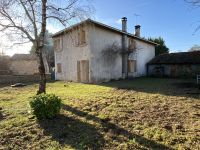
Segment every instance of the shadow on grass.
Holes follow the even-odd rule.
[[[25,82],[20,82],[18,83],[22,83],[26,85],[27,86],[12,87],[15,88],[21,88],[32,85],[37,84],[37,82],[31,82],[23,83]],[[8,83],[6,84],[2,84],[1,83],[0,88],[7,88],[11,87],[11,85],[17,84],[15,83]]]
[[[130,79],[124,80],[114,81],[100,84],[101,86],[112,87],[117,89],[132,90],[140,92],[151,93],[157,93],[172,96],[183,96],[197,98],[200,96],[200,91],[199,87],[196,83],[194,79],[181,79],[161,78],[157,78],[143,77],[141,78]]]
[[[94,149],[98,150],[103,145],[104,141],[102,135],[98,133],[98,131],[93,126],[89,124],[73,118],[72,117],[68,117],[63,114],[61,114],[56,117],[57,118],[52,119],[42,120],[38,121],[40,125],[44,130],[46,135],[48,135],[53,136],[51,137],[62,145],[65,144],[69,145],[73,148],[80,149]]]
[[[1,111],[1,107],[0,109],[0,121],[4,119],[4,117]]]
[[[0,84],[0,88],[11,87],[11,85],[16,84],[16,82],[12,82],[14,83],[6,83]],[[27,85],[28,86],[34,85],[39,83],[39,80],[38,82],[36,81],[34,82],[20,82],[18,83],[23,83]],[[49,80],[48,79],[47,84],[50,83],[54,83],[58,81],[55,80]],[[14,87],[17,88],[24,88],[22,87]],[[26,87],[25,85],[24,87]]]
[[[94,122],[100,124],[100,125],[102,129],[98,129],[93,125],[86,122],[83,122],[78,119],[74,119],[77,117],[68,117],[63,114],[58,115],[55,119],[42,120],[38,121],[40,125],[44,130],[45,135],[50,135],[55,140],[59,142],[59,144],[63,145],[65,144],[69,145],[73,148],[78,149],[87,149],[98,150],[102,149],[105,145],[106,140],[104,139],[103,134],[105,134],[108,132],[112,132],[112,140],[118,141],[119,143],[123,142],[127,142],[126,141],[122,141],[121,136],[122,136],[128,140],[133,140],[134,138],[136,142],[140,145],[146,148],[157,149],[168,150],[172,149],[171,148],[148,139],[139,135],[133,134],[122,128],[114,124],[105,119],[101,119],[95,116],[79,110],[70,106],[66,105],[64,105],[62,110],[70,112],[78,117],[81,117]]]
[[[100,124],[100,125],[103,129],[103,134],[105,134],[108,132],[112,132],[112,139],[116,141],[116,140],[120,143],[126,141],[122,141],[121,136],[122,136],[128,140],[132,140],[135,139],[136,143],[146,148],[157,149],[168,150],[172,149],[162,144],[160,144],[156,142],[146,138],[139,135],[134,134],[120,127],[106,119],[101,119],[95,116],[79,110],[70,106],[64,104],[63,108],[64,110],[72,113],[77,116],[86,118],[88,120],[93,121],[96,123]],[[70,139],[74,137],[75,140],[71,142],[79,143],[84,141],[87,140],[94,139],[88,143],[90,143],[89,145],[85,145],[85,147],[89,147],[93,149],[102,149],[99,147],[103,147],[104,142],[106,142],[98,133],[95,128],[90,126],[89,124],[85,125],[82,123],[76,121],[72,124],[67,121],[66,123],[72,125],[76,127],[78,126],[79,127],[74,130],[70,131],[67,131],[71,128],[67,128],[69,129],[64,131],[66,131],[64,136],[68,141],[68,137]],[[56,125],[61,123],[55,121]],[[75,146],[77,144],[71,143],[71,145]],[[82,139],[82,138],[86,138],[87,139]],[[63,131],[65,130],[60,129]],[[55,131],[52,132],[55,133]]]

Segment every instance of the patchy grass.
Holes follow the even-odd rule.
[[[35,94],[37,89],[37,84],[33,84],[22,88],[12,88],[4,86],[0,87],[0,149],[96,149],[117,149],[121,150],[128,149],[189,149],[193,150],[200,149],[200,95],[200,91],[195,85],[193,80],[166,79],[150,78],[140,78],[132,80],[118,81],[97,85],[93,85],[74,83],[65,83],[61,82],[49,83],[47,86],[48,93],[54,93],[63,99],[63,105],[61,114],[52,120],[47,120],[37,121],[30,113],[29,102],[29,98]]]

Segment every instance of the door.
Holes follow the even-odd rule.
[[[80,60],[82,61],[77,61],[77,80],[78,82],[87,83],[89,82],[89,60]]]

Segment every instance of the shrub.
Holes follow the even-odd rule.
[[[39,119],[52,118],[56,116],[60,111],[61,107],[61,99],[57,96],[53,94],[39,94],[41,95],[37,95],[31,98],[33,99],[30,101],[30,105],[33,110],[33,114]]]

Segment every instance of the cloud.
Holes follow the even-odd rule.
[[[0,43],[0,52],[7,55],[11,56],[15,54],[16,53],[29,53],[29,52],[31,48],[32,44],[31,42],[22,44],[14,44],[18,41],[12,39],[15,37],[12,38],[2,33],[0,33],[1,40]],[[25,39],[24,41],[26,41]]]
[[[48,24],[47,29],[49,32],[54,34],[55,33],[61,30],[62,28],[60,25],[56,24]]]
[[[119,19],[115,21],[116,24],[120,24],[121,26],[121,19]]]

